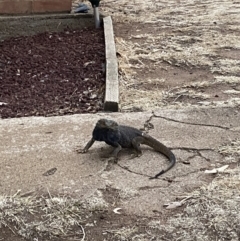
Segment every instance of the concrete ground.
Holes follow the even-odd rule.
[[[204,174],[204,170],[229,164],[229,160],[218,152],[218,148],[225,145],[238,138],[240,133],[240,114],[237,108],[215,108],[205,109],[175,110],[160,110],[153,113],[148,112],[140,113],[119,113],[111,114],[105,113],[67,116],[61,117],[36,117],[0,120],[0,157],[0,195],[12,195],[20,189],[24,193],[32,191],[43,193],[47,192],[65,194],[78,197],[82,200],[95,195],[97,190],[105,190],[110,187],[118,190],[121,195],[121,207],[125,213],[149,216],[154,216],[156,212],[163,212],[163,204],[175,200],[176,196],[193,190],[209,182],[213,177],[208,174]],[[130,159],[131,151],[122,151],[118,164],[108,164],[105,158],[112,149],[104,143],[96,142],[87,154],[78,154],[75,150],[78,146],[83,147],[91,137],[92,130],[97,120],[102,117],[113,119],[122,124],[134,126],[138,128],[150,127],[149,134],[156,138],[173,150],[177,160],[176,166],[157,180],[149,180],[147,176],[152,176],[168,165],[167,158],[147,147],[143,149],[143,154],[140,158]],[[42,175],[52,168],[58,169],[54,174],[48,176]]]

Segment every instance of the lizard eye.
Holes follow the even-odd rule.
[[[100,124],[104,123],[106,121],[103,119],[99,119],[98,122]]]

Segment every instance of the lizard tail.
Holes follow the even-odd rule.
[[[169,170],[175,165],[176,161],[175,155],[171,152],[171,150],[154,138],[146,134],[143,134],[144,138],[143,144],[145,144],[151,147],[157,151],[161,153],[167,157],[169,159],[170,163],[170,164],[166,169],[161,171],[153,177],[149,178],[151,179],[155,179],[159,177],[161,175],[165,173]]]
[[[169,150],[169,153],[167,153],[171,155],[166,156],[169,158],[170,162],[170,165],[166,168],[168,169],[162,170],[157,174],[153,177],[148,178],[151,179],[156,179],[161,175],[165,173],[169,170],[175,165],[176,161],[176,159],[173,153]]]

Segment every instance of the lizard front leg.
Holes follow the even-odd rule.
[[[91,139],[86,145],[84,148],[85,149],[81,149],[75,150],[79,153],[86,153],[91,146],[92,146],[95,141],[92,137]]]

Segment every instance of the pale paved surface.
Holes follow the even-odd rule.
[[[240,133],[240,115],[238,110],[233,108],[218,109],[178,110],[159,110],[154,113],[159,117],[152,117],[151,122],[155,127],[148,132],[154,137],[173,149],[178,161],[177,165],[169,172],[157,180],[149,180],[145,175],[154,175],[168,164],[165,158],[148,148],[144,149],[144,155],[139,158],[129,160],[130,151],[123,151],[120,157],[119,165],[127,167],[129,171],[117,165],[111,166],[110,170],[105,170],[106,164],[102,157],[107,155],[111,148],[100,142],[95,143],[88,153],[83,155],[73,152],[77,145],[84,146],[91,136],[92,129],[99,118],[112,118],[120,123],[142,128],[145,122],[152,116],[150,112],[125,114],[118,113],[112,114],[104,113],[92,115],[88,114],[60,117],[36,117],[4,120],[0,120],[0,195],[14,194],[20,188],[24,193],[33,190],[44,192],[73,194],[82,199],[91,196],[98,190],[110,187],[119,189],[122,194],[122,208],[127,212],[142,215],[153,215],[153,210],[161,212],[163,203],[174,200],[175,196],[192,190],[211,180],[210,176],[203,173],[203,169],[211,169],[215,165],[220,166],[230,161],[215,150],[220,146],[238,138]],[[41,174],[54,167],[58,168],[56,174],[46,177]],[[199,153],[195,153],[192,149],[200,149]],[[187,159],[191,165],[183,164]],[[173,182],[168,182],[166,178],[170,178]]]

